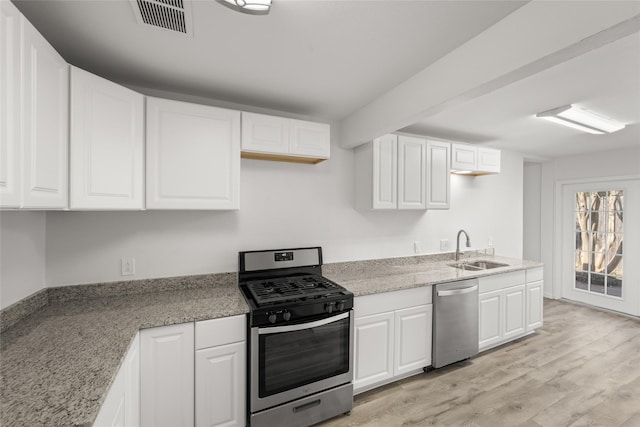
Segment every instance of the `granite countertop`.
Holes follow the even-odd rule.
[[[478,260],[487,260],[507,264],[507,266],[484,270],[471,271],[450,267],[455,262],[448,256],[444,256],[439,259],[432,256],[418,256],[412,257],[382,260],[360,261],[345,263],[328,264],[324,266],[323,275],[353,292],[354,296],[360,296],[431,285],[452,281],[461,280],[515,271],[542,266],[542,263],[518,259],[495,256],[476,256],[464,258],[463,262],[472,262]]]
[[[202,287],[118,296],[101,296],[83,300],[76,299],[51,302],[2,333],[0,348],[0,426],[72,426],[92,424],[133,338],[139,329],[202,320],[248,313],[248,308],[233,276],[233,280]]]
[[[0,345],[0,426],[91,426],[137,330],[145,328],[203,320],[248,313],[249,309],[238,287],[236,273],[221,274],[106,284],[75,286],[47,289],[48,293],[31,299],[39,304],[31,315],[24,317],[24,308],[6,310],[1,319],[11,319],[9,326],[4,325]],[[494,256],[464,259],[469,262],[479,259],[488,259],[509,265],[489,270],[467,271],[453,268],[450,254],[324,264],[323,275],[343,286],[358,296],[431,285],[439,283],[496,274],[542,266],[542,263]]]

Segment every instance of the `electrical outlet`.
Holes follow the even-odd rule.
[[[494,241],[493,236],[489,236],[488,241],[488,247],[490,247],[490,248],[494,246]]]
[[[415,241],[414,244],[414,253],[420,253],[421,251],[421,246],[420,241]]]
[[[124,276],[128,276],[135,275],[135,258],[130,257],[126,257],[121,259],[121,275]]]
[[[440,250],[443,251],[447,250],[449,247],[449,243],[448,239],[441,239],[440,242]]]

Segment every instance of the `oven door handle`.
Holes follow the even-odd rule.
[[[326,319],[319,320],[314,322],[291,325],[278,326],[274,327],[264,328],[258,328],[258,335],[271,334],[285,332],[291,332],[314,328],[317,327],[322,326],[342,320],[350,316],[350,312],[346,312]]]

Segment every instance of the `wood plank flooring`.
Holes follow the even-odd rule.
[[[446,426],[485,427],[518,426],[527,427],[572,426],[640,427],[640,319],[627,317],[557,300],[545,300],[544,307],[545,324],[535,334],[481,354],[470,360],[417,376],[356,396],[351,415],[338,417],[318,425],[324,427],[347,427]]]

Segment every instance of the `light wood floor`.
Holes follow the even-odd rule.
[[[640,427],[640,320],[555,300],[545,300],[544,310],[545,324],[536,334],[481,354],[468,361],[420,375],[356,396],[352,415],[338,417],[319,425],[325,427],[359,426],[376,427],[419,426],[468,426],[507,427],[572,426]]]

